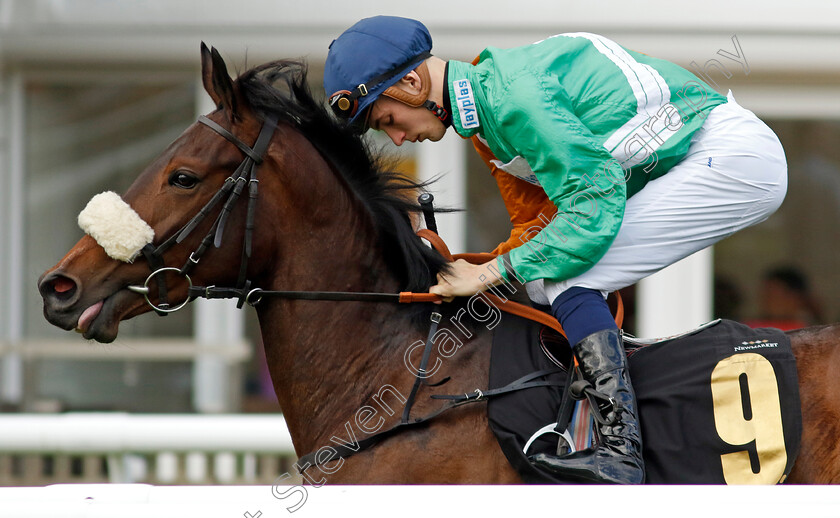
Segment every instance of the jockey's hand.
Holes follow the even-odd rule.
[[[430,287],[429,292],[441,296],[445,302],[450,302],[457,296],[470,296],[502,283],[503,279],[496,268],[496,261],[492,260],[480,265],[475,265],[461,259],[450,263],[450,272],[446,274],[438,273],[437,278],[438,284]]]

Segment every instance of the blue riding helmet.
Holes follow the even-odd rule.
[[[392,16],[378,16],[363,19],[348,29],[331,43],[325,65],[324,86],[331,106],[336,115],[350,122],[364,123],[367,109],[383,92],[431,56],[432,40],[427,28],[420,21]]]

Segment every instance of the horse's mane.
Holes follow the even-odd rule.
[[[301,61],[279,60],[260,65],[244,72],[237,78],[237,86],[254,112],[262,118],[270,114],[298,129],[342,176],[369,215],[378,235],[387,263],[402,284],[402,289],[408,291],[425,291],[436,282],[436,274],[446,268],[446,260],[427,246],[414,234],[409,215],[422,211],[419,205],[408,197],[428,184],[416,182],[402,174],[387,169],[382,154],[373,152],[364,139],[334,117],[323,102],[315,99],[308,86],[306,66]]]

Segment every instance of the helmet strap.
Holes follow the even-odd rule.
[[[430,111],[443,123],[445,128],[451,127],[451,115],[448,110],[434,102],[430,100],[426,100],[422,106],[426,108]]]

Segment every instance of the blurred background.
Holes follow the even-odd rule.
[[[672,61],[694,71],[722,94],[731,89],[741,105],[757,113],[779,135],[788,156],[790,180],[786,203],[769,219],[625,291],[631,332],[648,336],[680,332],[717,316],[786,328],[840,320],[838,217],[840,213],[840,4],[816,1],[738,2],[711,0],[702,3],[532,0],[456,2],[432,0],[403,7],[377,0],[338,4],[331,0],[0,0],[0,408],[7,413],[112,412],[185,414],[280,413],[268,376],[254,315],[221,302],[198,303],[164,319],[151,314],[123,323],[118,341],[109,345],[94,344],[46,324],[35,280],[83,236],[74,219],[92,195],[105,190],[124,191],[138,173],[200,114],[213,109],[199,82],[199,45],[202,40],[222,51],[231,73],[276,58],[304,58],[309,64],[312,87],[320,96],[323,65],[329,43],[356,20],[381,13],[418,18],[428,26],[435,41],[433,52],[441,58],[470,61],[484,48],[524,45],[557,33],[582,31],[602,34],[629,48]],[[434,191],[439,204],[467,210],[441,218],[438,225],[453,251],[489,251],[508,236],[509,221],[492,179],[468,142],[450,133],[441,144],[408,144],[398,149],[381,136],[372,135],[374,143],[401,157],[403,170],[422,179],[443,174]],[[149,480],[157,483],[270,481],[294,460],[293,452],[213,461],[149,455],[60,458],[45,452],[26,455],[0,451],[0,485],[34,485],[83,477],[87,480]],[[741,49],[741,63],[728,58]],[[219,462],[234,468],[212,471]]]

